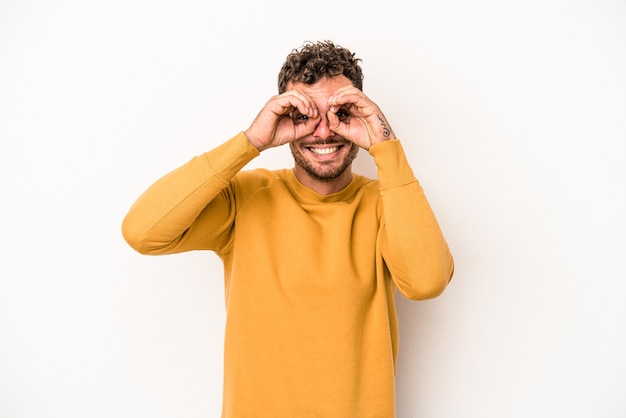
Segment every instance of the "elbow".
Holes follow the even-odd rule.
[[[139,253],[145,255],[149,254],[149,250],[142,244],[145,242],[145,234],[137,227],[137,223],[130,221],[127,215],[122,222],[121,230],[122,236],[126,243],[133,249]]]
[[[433,299],[441,295],[447,286],[447,282],[439,282],[436,284],[429,283],[428,285],[418,286],[408,288],[401,286],[398,287],[398,289],[402,295],[408,299],[416,301],[424,300]]]
[[[421,272],[413,276],[422,278],[416,281],[415,280],[403,282],[397,281],[398,285],[398,289],[403,296],[414,301],[433,299],[441,295],[447,287],[452,278],[454,270],[454,264],[451,258],[449,263],[436,270],[427,272]]]
[[[132,219],[132,215],[127,215],[122,223],[121,232],[124,239],[129,246],[137,252],[143,255],[161,255],[174,253],[180,251],[177,246],[182,238],[182,235],[172,239],[157,232],[154,228]]]

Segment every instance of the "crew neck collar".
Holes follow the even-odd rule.
[[[286,179],[291,189],[296,192],[300,198],[306,201],[314,203],[327,203],[344,201],[353,196],[357,189],[358,184],[360,181],[360,176],[352,172],[352,179],[344,189],[334,193],[326,195],[321,194],[307,187],[298,180],[293,169],[285,169],[285,173]]]

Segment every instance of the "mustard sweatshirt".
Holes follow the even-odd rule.
[[[225,329],[224,374],[222,418],[291,418],[395,418],[395,379],[398,350],[398,328],[394,298],[396,288],[406,297],[417,300],[435,297],[442,292],[453,275],[453,258],[422,189],[409,166],[399,140],[384,141],[369,148],[378,168],[378,181],[354,174],[351,183],[341,192],[322,196],[300,184],[291,170],[241,170],[259,153],[241,132],[224,144],[195,158],[157,181],[136,200],[123,222],[122,231],[127,242],[141,254],[169,254],[194,250],[213,250],[224,262],[226,322]]]

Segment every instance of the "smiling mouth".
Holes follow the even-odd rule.
[[[315,146],[306,147],[308,150],[316,154],[321,155],[326,155],[331,154],[338,151],[344,145],[338,145],[340,146],[322,147],[313,147]]]

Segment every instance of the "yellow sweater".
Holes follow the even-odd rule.
[[[157,181],[135,202],[123,222],[123,234],[128,243],[142,254],[168,254],[193,250],[213,250],[224,262],[226,318],[222,417],[284,418],[395,418],[395,377],[398,346],[398,329],[394,300],[395,288],[410,299],[425,299],[440,295],[453,275],[453,258],[420,186],[407,162],[399,140],[391,140],[372,146],[369,151],[378,167],[378,181],[354,174],[352,181],[343,191],[323,197],[299,183],[291,170],[241,170],[245,165],[259,154],[241,132],[224,144],[195,158]]]

